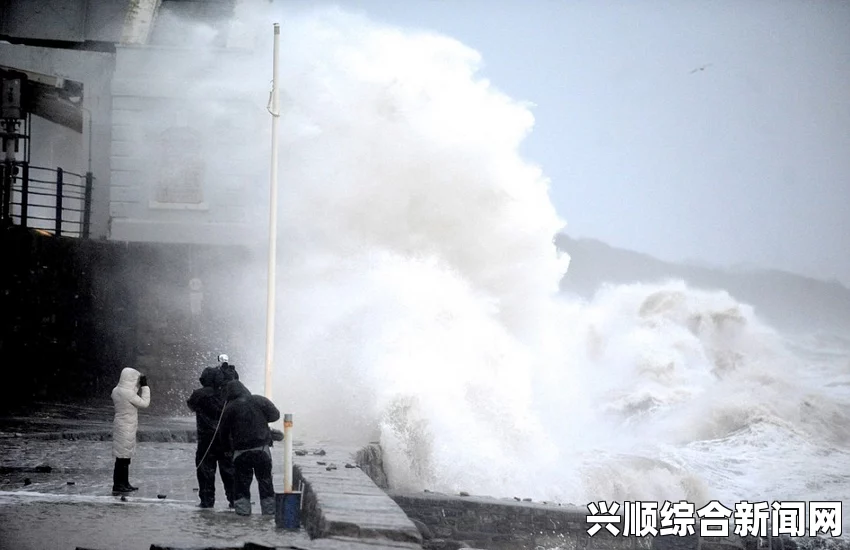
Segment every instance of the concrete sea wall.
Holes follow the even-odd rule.
[[[246,356],[245,333],[255,329],[238,316],[250,310],[250,304],[234,305],[234,286],[241,284],[244,271],[239,267],[249,263],[250,252],[245,248],[171,244],[130,243],[50,237],[16,227],[0,228],[0,255],[3,267],[0,276],[0,355],[16,383],[0,385],[0,410],[40,401],[78,403],[107,401],[123,367],[134,367],[147,374],[153,393],[150,414],[186,413],[185,400],[198,383],[197,378],[204,367],[214,365],[218,353],[228,353],[237,362]],[[193,309],[192,279],[202,280],[202,292]],[[263,320],[262,303],[258,303],[258,319]]]
[[[591,536],[588,532],[594,524],[587,521],[588,511],[585,507],[476,496],[463,493],[454,495],[430,492],[414,493],[392,491],[383,467],[382,451],[378,444],[369,444],[356,454],[357,465],[380,487],[384,488],[389,495],[418,527],[423,537],[425,548],[477,548],[489,550],[640,550],[794,550],[798,548],[828,548],[850,550],[850,540],[821,537],[791,538],[787,536],[734,536],[734,526],[730,525],[729,536],[700,537],[700,520],[695,516],[694,535],[614,536],[603,528]]]

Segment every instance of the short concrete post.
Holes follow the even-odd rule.
[[[291,412],[284,415],[284,493],[292,493],[292,457],[293,451],[292,446],[292,433],[293,421]]]
[[[293,421],[292,414],[286,413],[284,417],[284,493],[276,493],[276,504],[275,520],[278,527],[289,529],[300,529],[301,493],[292,491]]]

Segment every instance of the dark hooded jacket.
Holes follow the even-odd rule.
[[[224,405],[225,400],[218,387],[222,385],[222,374],[218,368],[210,367],[203,370],[200,378],[202,388],[195,390],[187,401],[187,405],[196,415],[196,422],[199,442],[209,442],[215,433]]]
[[[219,367],[224,376],[224,384],[232,380],[239,380],[239,378],[235,365],[232,365],[226,362],[225,362]]]
[[[280,420],[280,412],[272,402],[264,396],[254,395],[238,380],[234,380],[227,383],[226,387],[227,403],[223,415],[220,429],[223,441],[227,449],[231,451],[245,450],[272,444],[272,435],[268,423]]]
[[[222,402],[226,402],[227,398],[227,383],[233,380],[239,380],[239,376],[234,365],[224,362],[217,368],[221,374],[217,379],[216,389],[221,397]]]

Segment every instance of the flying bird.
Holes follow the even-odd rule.
[[[689,74],[693,74],[699,71],[703,71],[708,67],[712,66],[712,64],[710,63],[697,68],[696,68],[689,73]]]

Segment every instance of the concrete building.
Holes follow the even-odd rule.
[[[265,303],[260,288],[267,242],[269,149],[271,120],[267,108],[271,76],[271,50],[265,55],[238,34],[234,16],[240,0],[0,0],[0,75],[26,75],[34,97],[30,120],[31,164],[46,173],[41,189],[56,192],[57,167],[67,175],[93,173],[89,239],[79,239],[65,226],[59,240],[47,220],[46,231],[0,230],[0,253],[9,267],[0,277],[0,352],[9,357],[28,357],[33,367],[18,399],[41,399],[71,395],[107,395],[122,366],[132,366],[146,373],[157,390],[157,409],[181,413],[200,372],[224,351],[246,368],[261,364]],[[0,157],[0,184],[6,169],[12,162]]]
[[[0,69],[19,71],[57,91],[42,101],[58,114],[32,117],[32,164],[80,174],[91,172],[94,177],[91,200],[90,238],[135,242],[205,244],[246,244],[258,235],[257,214],[249,210],[250,194],[267,173],[267,163],[247,148],[240,149],[239,130],[268,121],[268,116],[242,82],[229,82],[226,76],[253,54],[251,45],[240,40],[233,28],[233,15],[239,0],[0,0]],[[186,20],[202,24],[196,34],[183,26]],[[210,87],[210,73],[221,74],[220,85]],[[260,82],[268,82],[270,74],[260,76]]]

